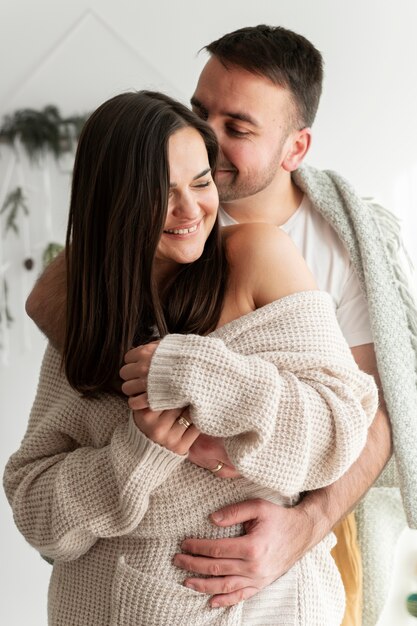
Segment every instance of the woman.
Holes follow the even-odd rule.
[[[208,514],[226,504],[259,494],[286,506],[296,502],[300,492],[335,481],[359,455],[376,408],[376,391],[370,378],[358,370],[338,329],[329,296],[316,291],[313,280],[301,257],[283,232],[258,224],[229,228],[221,238],[216,218],[218,199],[212,176],[218,148],[211,130],[184,106],[160,94],[143,92],[120,95],[103,104],[89,119],[80,138],[74,171],[67,241],[68,261],[67,328],[63,359],[66,378],[60,368],[60,355],[50,347],[45,355],[38,392],[25,438],[6,468],[5,486],[19,528],[32,545],[54,562],[49,594],[49,624],[101,625],[242,624],[339,624],[343,613],[343,589],[329,552],[333,538],[326,538],[281,579],[244,604],[216,610],[209,607],[206,596],[181,585],[184,574],[171,563],[184,536],[218,537],[242,534],[241,526],[223,529],[209,525]],[[124,398],[108,391],[127,348],[163,337],[152,360],[147,389],[154,411],[130,411]],[[228,455],[243,477],[225,481],[187,461],[187,453],[200,432],[225,438]],[[147,405],[146,397],[138,395],[136,363],[125,376],[135,410]],[[210,405],[210,385],[224,384],[224,400],[219,407]],[[190,405],[189,417],[176,410],[157,411]],[[155,346],[139,350],[151,354]]]

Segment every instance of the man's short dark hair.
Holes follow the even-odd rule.
[[[322,90],[323,72],[323,60],[320,52],[305,37],[279,26],[258,25],[254,27],[244,27],[224,36],[204,47],[208,52],[220,60],[225,66],[234,65],[244,68],[248,71],[269,78],[273,83],[290,90],[296,109],[296,123],[300,128],[312,125],[316,114]]]

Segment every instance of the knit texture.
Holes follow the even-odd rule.
[[[238,470],[248,478],[290,497],[299,492],[309,490],[332,483],[352,464],[365,444],[369,416],[376,410],[374,383],[357,368],[337,323],[329,295],[318,291],[293,294],[227,324],[207,337],[195,335],[168,335],[160,343],[152,359],[148,379],[148,396],[151,408],[157,410],[175,407],[190,406],[190,415],[197,428],[210,435],[224,438],[226,450]]]
[[[207,433],[226,435],[229,454],[249,479],[223,480],[148,440],[136,427],[122,398],[104,394],[96,399],[83,398],[69,386],[61,370],[59,354],[49,346],[45,355],[37,394],[24,440],[5,468],[4,484],[18,527],[31,544],[54,561],[49,593],[49,623],[53,626],[112,626],[211,625],[338,626],[344,611],[343,589],[330,552],[334,540],[331,534],[280,579],[247,602],[225,609],[209,609],[207,596],[187,589],[181,584],[187,574],[172,565],[172,559],[184,537],[224,537],[242,534],[241,525],[222,529],[210,524],[208,514],[224,505],[257,496],[285,505],[295,502],[299,494],[292,489],[314,488],[337,478],[360,452],[376,405],[376,392],[371,379],[357,370],[335,321],[330,298],[318,292],[307,292],[280,300],[229,324],[213,333],[212,341],[227,348],[236,360],[247,359],[254,386],[244,391],[246,401],[261,395],[267,398],[254,415],[242,414],[233,397],[233,416],[200,407],[193,408],[194,417]],[[275,467],[271,460],[281,456],[287,460]],[[213,379],[208,385],[220,385]]]
[[[405,524],[404,513],[398,505],[399,499],[393,493],[388,500],[392,505],[387,504],[387,487],[400,487],[404,511],[410,527],[417,528],[417,468],[416,457],[417,411],[417,319],[416,304],[412,296],[413,287],[407,281],[402,262],[405,256],[401,240],[398,220],[388,211],[373,202],[362,199],[344,178],[332,171],[320,171],[304,165],[293,174],[294,183],[308,196],[316,210],[330,223],[346,246],[368,303],[378,369],[391,422],[394,448],[394,457],[358,510],[358,528],[364,568],[364,601],[363,626],[374,626],[388,594],[396,541]],[[373,537],[381,537],[381,544],[377,545]]]

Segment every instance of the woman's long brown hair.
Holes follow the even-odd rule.
[[[215,169],[218,151],[217,141],[211,129],[184,105],[162,94],[143,91],[116,96],[99,107],[88,120],[80,137],[74,169],[67,235],[67,325],[63,360],[69,382],[76,389],[87,394],[109,389],[123,361],[124,353],[131,347],[172,332],[205,334],[215,328],[220,317],[225,287],[227,266],[219,228],[217,221],[206,242],[202,256],[191,264],[184,265],[162,293],[154,281],[153,270],[156,251],[163,231],[167,213],[169,186],[168,142],[171,134],[184,127],[191,126],[199,132],[205,143],[211,168]]]

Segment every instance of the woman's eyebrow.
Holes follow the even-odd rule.
[[[198,174],[194,176],[192,180],[197,180],[202,177],[206,175],[207,173],[211,172],[211,168],[209,167],[207,168]],[[176,187],[177,183],[173,182],[170,182],[169,187],[172,188]]]

